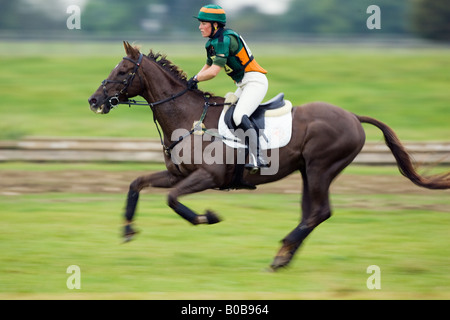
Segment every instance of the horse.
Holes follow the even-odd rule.
[[[245,188],[253,189],[258,185],[280,180],[294,172],[300,171],[303,185],[300,222],[281,242],[281,246],[270,266],[273,271],[288,266],[304,239],[320,224],[331,216],[329,193],[330,184],[359,154],[365,143],[365,133],[361,123],[372,124],[383,132],[386,145],[390,148],[401,174],[420,187],[431,189],[450,189],[450,173],[432,176],[423,176],[418,173],[410,156],[392,129],[382,122],[370,117],[357,115],[334,105],[323,102],[311,102],[292,108],[292,132],[290,140],[285,146],[270,151],[278,154],[278,171],[264,175],[262,171],[252,174],[244,170],[237,160],[239,152],[228,146],[217,135],[210,139],[202,139],[194,146],[194,139],[188,139],[197,132],[217,128],[220,115],[225,106],[225,99],[197,89],[188,90],[186,74],[163,55],[152,51],[147,55],[142,54],[139,49],[124,41],[125,56],[88,100],[90,109],[97,114],[106,114],[119,104],[140,104],[131,98],[141,95],[152,110],[155,123],[160,134],[166,170],[138,177],[129,185],[124,216],[125,220],[123,235],[126,242],[136,234],[133,223],[140,192],[146,187],[171,188],[166,199],[170,208],[193,225],[218,223],[222,220],[214,211],[206,210],[204,214],[197,214],[179,201],[179,197],[210,189],[228,190]],[[207,162],[202,158],[195,160],[191,151],[194,147],[204,152],[213,144],[220,147],[228,161]],[[184,149],[184,161],[177,163],[172,155],[175,147]],[[187,133],[179,137],[173,133],[181,129]],[[200,121],[203,127],[196,131]]]

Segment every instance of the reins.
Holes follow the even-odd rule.
[[[151,108],[153,115],[153,120],[155,124],[160,140],[162,146],[166,155],[170,157],[172,151],[174,147],[186,138],[193,134],[197,132],[207,133],[213,136],[220,138],[224,140],[229,140],[226,137],[219,135],[213,133],[209,131],[201,126],[206,116],[209,106],[220,106],[231,105],[231,103],[219,103],[215,102],[213,103],[209,102],[210,96],[206,94],[203,96],[205,101],[202,113],[199,120],[195,123],[192,129],[188,131],[185,135],[181,136],[175,141],[168,146],[165,145],[162,136],[153,108],[158,105],[174,100],[179,97],[185,94],[185,93],[190,90],[186,88],[180,92],[165,99],[161,100],[151,103],[130,99],[124,102],[120,102],[117,104],[124,104],[130,107],[133,105],[140,106],[148,106]]]
[[[130,108],[132,106],[130,105],[146,106],[150,106],[151,108],[158,105],[174,100],[179,97],[185,94],[185,93],[190,90],[186,88],[180,92],[167,98],[151,103],[146,102],[142,101],[137,101],[133,99],[127,99],[129,100],[123,102],[119,102],[115,105],[113,106],[116,106],[120,104],[124,104],[129,105]]]

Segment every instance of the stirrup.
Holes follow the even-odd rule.
[[[259,172],[261,168],[267,168],[271,166],[267,164],[261,164],[257,166],[256,166],[253,164],[245,164],[244,167],[245,169],[249,170],[249,174],[255,174]]]
[[[244,165],[244,168],[248,170],[250,174],[256,174],[261,168],[265,168],[270,167],[269,163],[265,162],[264,160],[259,157],[258,158],[256,162],[257,162],[256,166],[254,163],[249,163]]]
[[[249,174],[253,174],[251,175],[258,173],[258,172],[260,169],[260,167],[256,166],[253,164],[246,164],[245,163],[244,168],[249,171]]]
[[[249,171],[250,174],[255,174],[259,171],[260,167],[258,165],[259,162],[257,158],[254,154],[249,152],[249,159],[248,157],[249,163],[244,164],[244,168]]]

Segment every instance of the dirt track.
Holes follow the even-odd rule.
[[[85,193],[117,193],[126,194],[130,183],[137,177],[151,172],[124,171],[120,172],[98,170],[72,170],[38,171],[0,170],[0,195],[14,195],[56,192]],[[50,159],[55,160],[55,152],[67,156],[70,152],[78,161],[83,152],[98,152],[103,157],[110,152],[124,152],[127,156],[126,160],[130,161],[129,156],[139,150],[155,151],[161,157],[161,147],[159,142],[140,139],[86,139],[28,138],[14,142],[6,142],[0,143],[0,151],[13,153],[17,155],[26,152],[34,159],[42,152]],[[377,194],[428,195],[432,197],[443,197],[450,200],[450,191],[427,190],[416,186],[400,174],[394,175],[354,175],[344,173],[331,185],[331,194],[368,195]],[[243,192],[300,194],[302,187],[301,175],[297,173],[277,182],[259,186],[256,191],[239,191]],[[432,155],[439,158],[439,163],[448,158],[450,144],[446,143],[435,144],[423,143],[410,143],[409,148],[418,156],[424,151],[425,159],[434,159]],[[385,152],[392,156],[384,144],[366,144],[366,152],[361,154],[361,159],[369,163],[390,163],[384,157]],[[152,188],[143,192],[167,194],[167,190]],[[384,160],[380,161],[380,155]]]
[[[394,176],[389,175],[357,175],[344,173],[332,184],[331,194],[343,194],[348,195],[342,205],[361,208],[376,208],[387,207],[391,209],[422,209],[450,213],[450,190],[429,190],[418,187],[399,174]],[[123,194],[125,199],[129,184],[139,175],[148,174],[149,172],[126,171],[120,172],[85,170],[55,171],[30,171],[6,170],[0,172],[0,195],[9,196],[14,196],[26,194],[33,194],[58,192],[98,194],[103,193],[118,193]],[[280,181],[260,186],[254,191],[242,190],[238,192],[293,194],[301,194],[301,174],[294,174]],[[363,195],[373,195],[376,194],[394,194],[399,196],[387,203],[380,203],[375,199],[369,199]],[[143,193],[149,193],[168,194],[166,189],[150,188],[144,189]],[[409,203],[413,194],[424,198],[424,203],[420,205]],[[206,191],[210,192],[220,192],[218,191]]]
[[[25,194],[55,192],[96,193],[126,193],[129,185],[136,177],[150,173],[133,171],[113,172],[82,170],[54,171],[29,171],[7,170],[1,172],[0,187],[0,194],[6,195],[11,194]],[[433,191],[417,187],[401,175],[396,176],[378,175],[354,175],[343,173],[332,185],[331,192],[341,194],[418,194],[442,192],[443,195],[449,195],[448,191]],[[279,193],[301,193],[301,174],[293,174],[280,181],[260,186],[254,191],[239,191],[242,192]],[[151,193],[166,193],[166,190],[153,188]]]

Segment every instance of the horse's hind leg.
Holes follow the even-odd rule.
[[[289,263],[304,239],[321,223],[331,216],[331,211],[329,197],[329,188],[332,181],[346,166],[350,164],[363,147],[365,139],[364,131],[358,119],[353,115],[340,109],[335,109],[331,112],[324,110],[316,109],[317,104],[314,108],[320,116],[308,125],[304,139],[305,143],[302,152],[302,160],[300,170],[302,174],[303,182],[302,217],[300,224],[287,236],[283,240],[283,244],[272,264],[273,269],[285,266]]]
[[[319,172],[309,175],[302,171],[303,181],[302,212],[302,219],[299,225],[281,241],[283,244],[270,267],[274,270],[286,266],[291,260],[303,241],[312,231],[316,227],[331,216],[328,191],[331,180],[323,177],[324,174]]]
[[[130,185],[128,193],[125,214],[125,220],[124,235],[125,241],[130,241],[136,232],[131,226],[135,213],[140,191],[146,187],[152,187],[169,188],[175,185],[183,177],[176,176],[172,174],[168,171],[162,171],[156,173],[144,176],[139,177],[133,181]]]

